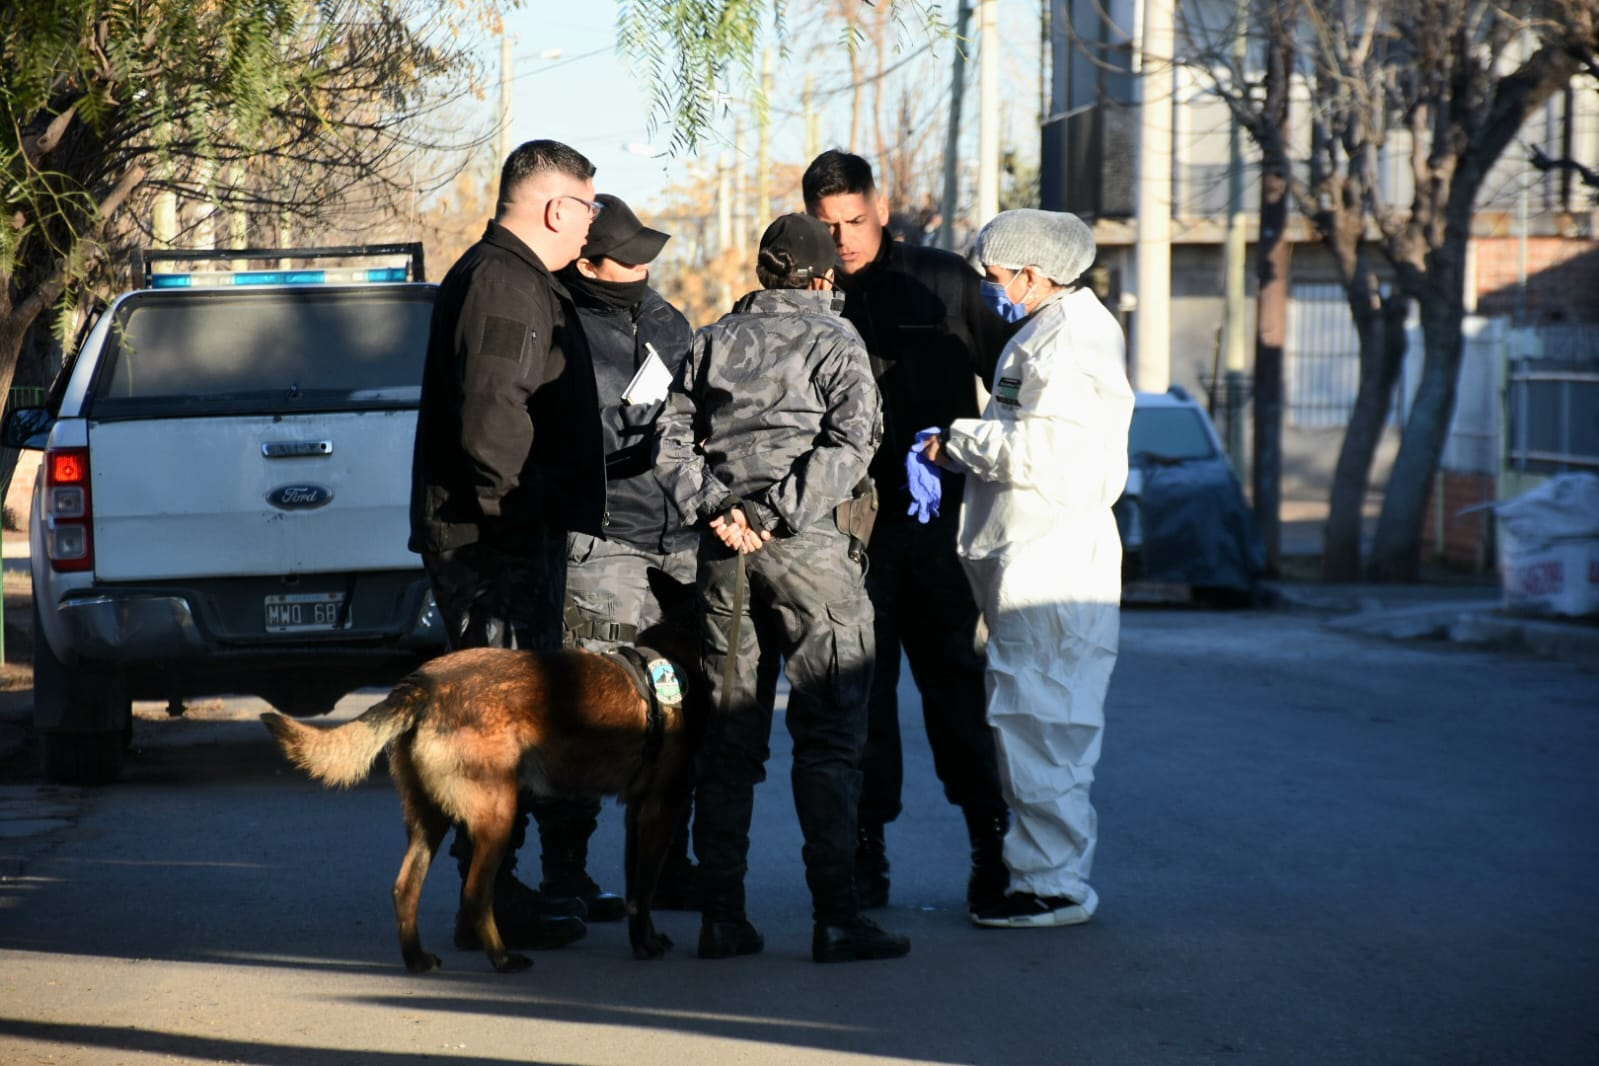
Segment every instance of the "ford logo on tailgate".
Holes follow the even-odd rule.
[[[279,486],[266,494],[267,501],[275,507],[285,510],[315,509],[325,505],[333,499],[334,491],[319,485],[309,484]]]

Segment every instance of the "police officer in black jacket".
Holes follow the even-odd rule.
[[[693,593],[700,533],[685,527],[653,472],[654,433],[670,379],[675,376],[689,348],[692,331],[687,319],[649,284],[650,266],[670,237],[643,224],[623,199],[603,192],[596,198],[603,206],[579,258],[557,274],[575,301],[593,364],[605,448],[607,493],[602,538],[579,530],[568,534],[566,625],[568,637],[583,648],[603,652],[634,641],[640,632],[664,621],[680,623],[689,633],[696,632]],[[588,813],[573,809],[570,829],[540,815],[544,876],[541,888],[547,895],[583,897],[589,921],[618,919],[626,912],[623,899],[600,891],[586,871],[586,843],[595,826],[598,804]],[[670,854],[655,896],[656,907],[694,908],[695,872],[687,854],[688,834],[686,821]]]
[[[845,296],[844,315],[863,336],[883,403],[884,435],[870,468],[884,502],[869,547],[867,590],[874,606],[877,649],[858,829],[856,892],[863,906],[885,906],[889,884],[884,827],[900,813],[903,770],[897,699],[901,647],[920,691],[929,743],[946,796],[964,815],[973,851],[967,903],[973,909],[1003,899],[1009,880],[1001,853],[1009,816],[1000,788],[993,738],[985,719],[984,658],[978,647],[978,610],[955,549],[962,476],[944,470],[942,512],[925,525],[909,517],[904,460],[917,430],[979,415],[977,381],[989,382],[1009,330],[981,300],[981,277],[953,252],[896,241],[886,233],[890,206],[876,188],[869,162],[835,148],[816,157],[801,178],[806,211],[829,226],[844,269],[837,286]]]
[[[410,547],[422,556],[451,648],[489,646],[555,650],[561,645],[567,530],[600,532],[605,489],[602,445],[593,372],[570,296],[552,274],[578,256],[600,204],[594,199],[592,163],[573,149],[556,141],[534,140],[514,149],[502,168],[497,214],[479,241],[464,253],[439,285],[432,318],[414,446]],[[581,900],[544,900],[512,876],[516,852],[525,834],[528,807],[525,802],[494,892],[496,921],[508,945],[531,948],[560,946],[584,935]],[[455,938],[458,948],[476,947],[475,929],[458,915]],[[464,834],[457,832],[453,852],[465,877],[471,854]]]

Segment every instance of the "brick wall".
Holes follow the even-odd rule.
[[[1599,322],[1599,302],[1593,295],[1599,292],[1599,240],[1545,236],[1526,239],[1526,266],[1527,280],[1526,309],[1530,322],[1547,321]],[[1520,277],[1522,266],[1522,241],[1517,237],[1478,238],[1475,242],[1475,289],[1478,295],[1477,313],[1488,316],[1513,316],[1520,306]]]
[[[1496,500],[1496,478],[1492,475],[1442,471],[1434,478],[1423,536],[1422,557],[1440,560],[1478,572],[1490,571],[1494,564],[1492,536],[1492,513],[1486,509],[1460,514],[1463,509]]]

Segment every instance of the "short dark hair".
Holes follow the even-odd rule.
[[[800,265],[796,256],[786,248],[766,248],[759,251],[755,271],[757,279],[765,289],[809,289],[813,275],[810,269]]]
[[[583,155],[564,143],[546,139],[525,142],[512,151],[503,164],[499,192],[499,203],[509,203],[515,189],[529,179],[542,172],[553,171],[565,174],[580,181],[591,179],[596,171],[594,165]]]
[[[876,189],[871,166],[863,157],[835,148],[822,153],[808,166],[802,178],[802,195],[807,208],[814,208],[823,198],[843,194],[857,194],[864,195],[874,193]]]

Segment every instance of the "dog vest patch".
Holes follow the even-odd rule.
[[[650,661],[647,665],[648,673],[657,698],[663,704],[673,705],[681,703],[683,696],[683,683],[677,667],[667,659],[658,658]]]
[[[1022,382],[1020,378],[1008,377],[1002,377],[996,383],[993,395],[996,402],[1010,406],[1019,406],[1019,393]]]

